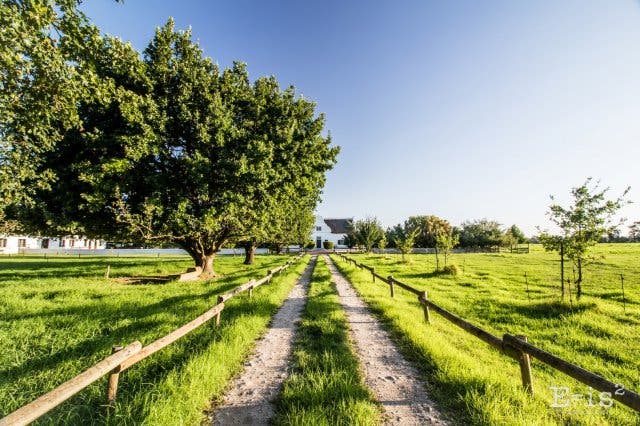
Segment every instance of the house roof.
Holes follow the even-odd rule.
[[[324,219],[325,224],[331,229],[331,233],[336,234],[346,234],[348,233],[353,222],[351,218],[340,218],[336,219]]]

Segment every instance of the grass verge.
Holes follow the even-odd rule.
[[[0,317],[0,343],[4,349],[0,355],[0,414],[7,414],[81,372],[108,354],[112,344],[127,344],[136,339],[147,344],[194,318],[215,304],[218,295],[285,262],[287,258],[280,256],[257,256],[255,265],[242,266],[242,258],[219,258],[216,269],[223,277],[212,281],[142,285],[124,285],[104,278],[106,263],[116,275],[144,275],[152,273],[177,273],[190,264],[188,258],[86,258],[80,259],[58,258],[46,262],[41,259],[0,259],[5,269],[0,274]],[[252,300],[243,295],[227,302],[220,327],[205,325],[122,374],[118,392],[118,404],[114,412],[107,414],[104,406],[106,378],[101,379],[41,419],[38,424],[107,424],[132,425],[199,424],[212,399],[220,397],[229,380],[242,366],[242,362],[304,269],[306,262],[300,261],[266,285],[255,290]]]
[[[340,305],[338,296],[328,268],[323,258],[319,258],[313,275],[306,305],[294,349],[295,370],[285,383],[277,404],[277,415],[275,423],[281,425],[374,425],[380,423],[380,410],[367,387],[364,385],[357,358],[352,349],[349,341],[346,315]]]
[[[583,425],[640,425],[640,415],[616,402],[611,408],[600,406],[599,393],[533,359],[534,396],[529,396],[521,389],[518,364],[432,312],[432,325],[425,324],[422,309],[413,295],[396,288],[395,298],[389,298],[389,287],[381,282],[372,283],[370,272],[357,269],[334,256],[335,263],[349,279],[403,349],[404,353],[420,366],[431,388],[432,395],[447,411],[456,412],[460,424],[491,425],[554,425],[558,424]],[[477,255],[455,256],[466,263],[466,272],[458,277],[432,275],[433,256],[416,255],[407,264],[385,256],[358,256],[358,260],[376,268],[376,272],[386,275],[390,274],[408,284],[428,291],[430,299],[447,309],[499,336],[506,332],[527,334],[531,342],[612,380],[618,380],[635,390],[640,387],[638,363],[633,351],[637,341],[636,313],[632,311],[622,318],[619,306],[589,298],[570,309],[559,303],[550,303],[549,310],[525,308],[545,304],[542,300],[530,300],[513,278],[520,273],[514,265],[527,264],[529,272],[539,266],[543,256],[515,255],[497,256]],[[555,402],[551,386],[568,388],[570,393],[583,395],[581,400],[561,399],[561,403],[569,403],[564,407],[550,407]],[[534,281],[530,291],[551,292],[542,283]],[[593,394],[593,407],[588,399]],[[500,263],[503,256],[506,266]]]

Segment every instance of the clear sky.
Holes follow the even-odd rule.
[[[568,202],[569,190],[591,176],[610,188],[612,198],[631,185],[630,199],[635,202],[622,211],[629,220],[640,220],[640,24],[640,5],[634,1],[420,1],[188,1],[126,0],[123,5],[110,0],[87,0],[82,8],[103,31],[130,41],[141,52],[156,30],[171,15],[179,28],[190,28],[206,55],[226,68],[236,59],[247,63],[251,77],[275,74],[282,86],[295,85],[299,93],[314,100],[325,115],[334,142],[342,148],[336,167],[329,174],[318,213],[327,217],[376,216],[388,227],[416,214],[436,214],[457,225],[468,219],[492,218],[505,225],[516,224],[530,236],[537,226],[549,226],[545,215],[551,193]]]

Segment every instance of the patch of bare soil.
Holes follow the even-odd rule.
[[[125,277],[121,277],[113,278],[113,280],[119,283],[126,284],[163,284],[176,279],[180,276],[178,275],[170,275],[166,276],[141,276]]]
[[[253,354],[245,364],[245,370],[235,379],[220,405],[213,408],[209,415],[210,425],[268,425],[274,414],[273,403],[289,373],[292,361],[292,349],[299,321],[306,302],[306,298],[311,276],[317,259],[315,256],[311,261],[279,310],[273,318],[269,329],[266,333],[257,343]]]
[[[385,425],[446,425],[450,423],[437,409],[419,378],[420,374],[401,354],[387,333],[369,311],[352,286],[338,270],[329,257],[325,256],[340,298],[342,305],[346,312],[350,326],[351,336],[364,373],[366,383],[383,407],[385,414]]]

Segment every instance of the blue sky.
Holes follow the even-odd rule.
[[[129,41],[142,51],[158,26],[172,16],[178,28],[190,28],[206,55],[224,67],[236,60],[246,61],[251,77],[275,74],[282,86],[295,85],[299,93],[317,102],[318,111],[324,112],[334,143],[343,147],[337,165],[329,174],[318,212],[325,216],[376,216],[388,227],[416,214],[436,214],[457,225],[466,220],[486,217],[507,225],[516,224],[531,236],[537,226],[549,227],[545,214],[553,193],[561,203],[568,201],[569,190],[591,176],[610,188],[612,198],[631,185],[630,199],[635,202],[621,213],[630,220],[640,220],[640,54],[640,6],[635,1],[483,1],[235,1],[231,2],[126,0],[122,5],[109,0],[87,0],[82,8],[103,31]]]

